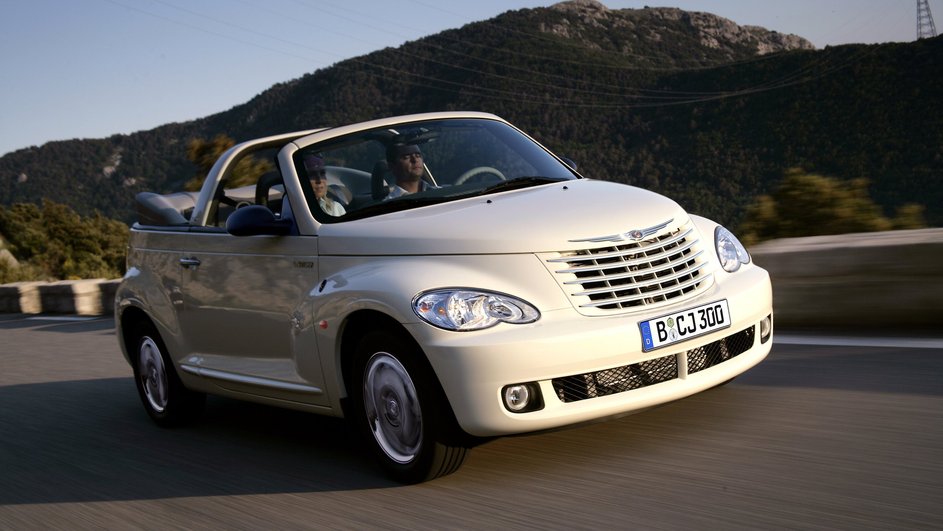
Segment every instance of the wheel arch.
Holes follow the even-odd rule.
[[[337,365],[340,370],[340,383],[343,387],[342,396],[345,400],[349,395],[349,387],[353,376],[357,346],[359,341],[368,331],[381,329],[386,329],[396,333],[414,344],[424,359],[425,355],[420,346],[400,323],[387,314],[374,310],[359,310],[346,317],[340,336],[340,347],[338,351],[339,359]],[[428,359],[424,361],[428,364]]]
[[[119,334],[120,343],[123,354],[128,362],[135,368],[135,357],[131,355],[135,348],[132,342],[135,338],[135,332],[141,325],[148,325],[156,329],[157,327],[146,311],[136,306],[128,306],[122,310],[118,318]]]
[[[383,329],[411,345],[423,365],[423,372],[431,377],[435,392],[445,406],[444,412],[447,421],[445,431],[447,438],[457,444],[470,447],[479,444],[479,439],[471,436],[462,429],[457,421],[451,402],[445,392],[440,379],[422,346],[403,325],[387,314],[374,310],[360,310],[349,315],[340,336],[341,346],[339,353],[338,367],[340,368],[343,388],[341,403],[345,418],[350,416],[350,386],[354,377],[358,344],[368,331]]]

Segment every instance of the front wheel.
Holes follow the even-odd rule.
[[[373,332],[364,337],[357,350],[356,383],[351,386],[356,422],[361,426],[365,439],[385,471],[396,480],[405,483],[417,483],[452,473],[459,468],[465,459],[468,449],[459,442],[459,430],[443,393],[437,384],[431,370],[418,353],[415,345],[390,332]]]
[[[135,329],[131,342],[136,386],[143,404],[149,416],[159,425],[166,427],[176,426],[192,420],[201,413],[205,402],[205,394],[191,391],[185,388],[175,371],[162,340],[154,327],[149,324],[142,324]]]

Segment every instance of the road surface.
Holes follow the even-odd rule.
[[[63,321],[0,314],[0,529],[173,528],[281,529],[312,528],[453,529],[457,528],[750,529],[943,529],[943,341],[781,336],[765,362],[726,386],[643,413],[608,422],[544,434],[499,439],[476,448],[458,473],[423,485],[399,486],[380,476],[339,420],[211,397],[203,422],[192,427],[167,431],[153,426],[139,403],[129,371],[118,350],[110,319]]]

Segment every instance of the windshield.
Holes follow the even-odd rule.
[[[313,214],[320,222],[339,222],[438,203],[578,178],[575,173],[519,131],[501,122],[484,119],[449,119],[414,123],[365,131],[306,147],[294,154],[294,163]]]

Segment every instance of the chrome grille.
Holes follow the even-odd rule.
[[[642,240],[614,242],[611,237],[604,241],[613,241],[612,245],[559,253],[555,256],[545,258],[557,278],[580,311],[588,315],[603,315],[619,312],[646,309],[683,300],[702,292],[713,284],[713,275],[709,268],[708,249],[702,244],[692,223],[688,221],[681,225],[668,223],[653,227],[659,229],[655,234],[646,234]],[[588,239],[583,241],[598,241],[602,239]]]

